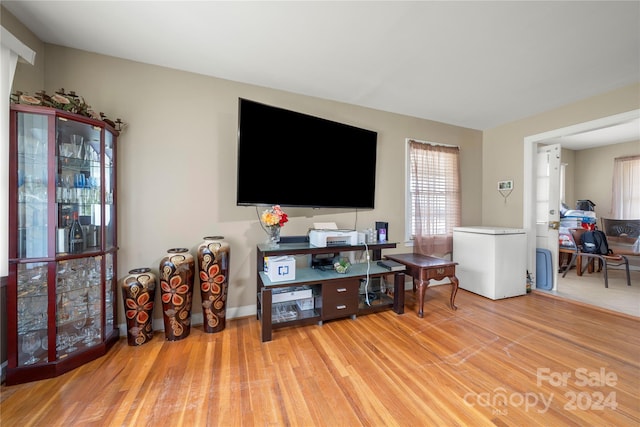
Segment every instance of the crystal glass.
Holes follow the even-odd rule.
[[[71,135],[70,137],[72,149],[72,156],[77,159],[81,159],[82,157],[83,141],[84,140],[83,136],[77,135]]]
[[[34,354],[36,350],[40,348],[41,344],[41,340],[37,331],[33,331],[25,333],[22,340],[22,350],[30,356],[24,363],[24,365],[28,365],[33,364],[39,361]]]
[[[73,326],[74,328],[79,331],[80,330],[85,326],[86,322],[86,312],[80,309],[81,308],[77,308],[74,310],[73,319],[74,317]]]

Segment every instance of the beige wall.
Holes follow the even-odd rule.
[[[635,155],[640,155],[640,141],[623,143],[584,150],[575,151],[575,160],[573,178],[575,189],[575,197],[566,201],[570,208],[575,208],[575,200],[586,199],[590,200],[596,205],[595,211],[598,218],[612,218],[612,183],[614,162],[614,158]]]
[[[26,92],[33,93],[44,88],[44,56],[45,44],[41,41],[9,12],[4,7],[0,6],[0,21],[3,27],[7,30],[36,53],[34,66],[27,63],[18,62],[14,79],[14,84],[13,89],[20,89]]]
[[[488,130],[483,133],[482,219],[483,225],[499,225],[515,227],[524,227],[523,222],[524,138],[530,136],[634,110],[640,109],[640,84],[635,84],[530,117]],[[496,189],[497,180],[514,179],[514,190],[506,203]]]
[[[38,53],[35,68],[19,64],[13,88],[33,92],[42,89],[52,92],[61,87],[78,92],[98,111],[104,112],[111,118],[121,118],[129,124],[119,140],[118,162],[119,202],[119,278],[123,277],[129,269],[147,266],[157,271],[157,266],[166,249],[182,245],[194,251],[204,235],[221,234],[231,243],[232,256],[228,316],[244,315],[255,305],[255,245],[263,241],[265,236],[259,226],[255,209],[235,206],[237,98],[242,97],[378,131],[378,161],[376,209],[369,211],[288,209],[291,219],[283,230],[284,235],[305,234],[314,221],[335,221],[341,227],[367,228],[379,219],[390,222],[390,240],[402,242],[404,226],[404,140],[410,138],[459,145],[461,150],[463,199],[462,204],[462,225],[476,224],[522,226],[523,140],[526,136],[638,108],[639,85],[618,90],[529,118],[482,132],[440,123],[259,87],[117,59],[53,45],[43,45],[3,11],[2,24]],[[314,162],[308,176],[300,178],[312,184],[327,179],[323,172],[331,167]],[[506,202],[496,190],[496,181],[513,178],[516,188]],[[275,182],[271,172],[264,170],[265,182]],[[193,311],[198,312],[199,299],[197,295]],[[395,252],[411,250],[401,245]],[[160,310],[156,310],[156,319],[161,318]],[[119,323],[124,323],[120,312]]]
[[[339,227],[361,229],[373,226],[376,219],[390,222],[390,240],[402,243],[404,226],[405,137],[461,146],[464,218],[473,223],[480,220],[481,132],[440,123],[243,84],[94,54],[53,45],[46,45],[45,61],[46,65],[45,90],[52,91],[61,87],[78,92],[98,111],[105,112],[109,118],[121,118],[128,124],[119,141],[118,153],[119,259],[119,278],[135,267],[150,267],[155,271],[167,248],[187,247],[194,253],[203,236],[222,235],[230,242],[232,255],[228,304],[229,316],[254,312],[256,288],[255,245],[264,241],[265,236],[259,225],[255,208],[235,206],[237,112],[239,96],[378,131],[378,154],[376,207],[373,211],[285,209],[291,218],[283,230],[284,235],[304,235],[315,221],[336,221]],[[310,154],[317,152],[324,156],[309,162],[309,175],[299,177],[303,185],[331,184],[331,169],[335,167],[355,167],[355,164],[335,164],[335,158],[318,147],[309,147]],[[277,170],[255,171],[265,176],[265,185],[298,185],[277,182]],[[351,191],[358,191],[358,183],[347,183]],[[198,312],[200,297],[196,296],[194,312]],[[396,252],[412,250],[400,244]],[[156,318],[161,318],[161,310],[156,310]]]

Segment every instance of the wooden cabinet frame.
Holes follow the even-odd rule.
[[[117,312],[117,210],[116,159],[118,131],[102,121],[48,107],[13,104],[10,108],[9,192],[9,273],[7,287],[7,357],[6,384],[10,385],[58,376],[103,355],[118,341]],[[78,253],[70,253],[64,244],[66,213],[81,212],[87,224],[86,246]],[[62,180],[76,176],[76,184],[63,197]],[[71,152],[70,135],[80,142],[78,151]],[[36,337],[40,346],[35,347]]]
[[[392,309],[396,314],[404,313],[404,271],[390,271],[377,265],[376,261],[381,259],[381,249],[396,248],[396,243],[376,243],[368,245],[347,245],[323,247],[313,247],[307,242],[296,243],[280,243],[277,248],[271,248],[265,245],[257,245],[257,317],[261,325],[261,338],[263,342],[271,341],[273,330],[285,327],[315,324],[321,325],[323,321],[372,313]],[[269,256],[325,254],[340,252],[362,251],[367,250],[371,252],[369,262],[353,264],[344,275],[336,272],[309,268],[297,268],[295,280],[273,283],[264,272],[264,258]],[[313,289],[316,302],[315,310],[286,321],[275,322],[273,318],[273,291],[280,288],[292,288],[305,286]],[[393,299],[385,296],[381,303],[369,306],[360,304],[354,307],[354,295],[358,294],[361,280],[379,278],[393,275]]]

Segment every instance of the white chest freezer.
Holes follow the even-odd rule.
[[[526,294],[526,230],[514,228],[483,226],[471,226],[469,227],[454,227],[453,232],[453,261],[457,262],[456,275],[459,280],[459,287],[472,292],[494,300],[522,295]]]

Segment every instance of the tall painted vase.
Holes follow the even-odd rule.
[[[129,346],[138,346],[146,343],[153,338],[153,314],[154,303],[156,288],[156,276],[152,273],[150,268],[137,268],[129,271],[129,273],[122,282],[122,291],[127,328],[127,341]]]
[[[191,320],[191,312],[193,293],[195,264],[194,258],[186,248],[172,248],[167,251],[159,266],[160,278],[161,297],[163,308],[164,327],[166,340],[177,341],[185,338],[190,334]]]
[[[228,288],[228,280],[230,256],[230,245],[225,241],[223,236],[209,236],[203,238],[204,240],[199,246],[197,251],[200,285],[200,290],[202,299],[203,313],[203,328],[206,333],[213,333],[221,331],[225,328],[226,322],[226,303]]]

